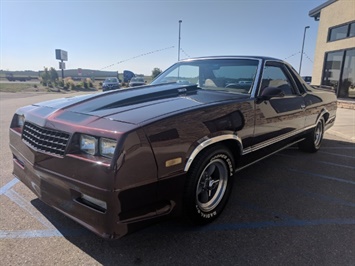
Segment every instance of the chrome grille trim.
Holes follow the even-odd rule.
[[[47,154],[59,156],[63,157],[69,140],[70,135],[67,133],[44,128],[38,126],[31,123],[26,122],[23,127],[22,138],[25,143],[32,148],[37,151],[39,151]]]

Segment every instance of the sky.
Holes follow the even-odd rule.
[[[130,70],[137,74],[151,75],[153,69],[157,67],[163,71],[178,60],[179,28],[179,20],[181,20],[180,59],[213,55],[258,55],[275,57],[287,61],[298,71],[299,67],[305,26],[311,26],[306,32],[301,75],[312,75],[315,48],[319,22],[308,16],[309,11],[322,4],[325,0],[156,0],[132,0],[128,1],[110,0],[95,1],[85,0],[0,0],[0,69],[12,71],[21,70],[41,70],[45,67],[59,69],[59,62],[55,57],[55,49],[61,49],[68,52],[68,60],[65,69],[89,69],[124,72],[122,70]]]

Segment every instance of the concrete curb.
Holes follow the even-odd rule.
[[[325,132],[328,134],[333,135],[347,140],[351,142],[355,143],[355,137],[351,137],[347,136],[347,135],[335,130],[330,129]]]
[[[355,142],[355,108],[354,109],[350,108],[338,108],[337,110],[335,122],[333,126],[328,130],[325,132],[334,135],[347,140],[353,143]],[[355,106],[355,102],[353,102],[351,104],[354,108]]]
[[[344,100],[340,99],[340,100],[338,99],[337,103],[337,107],[340,108],[350,109],[355,110],[355,101],[353,100]]]

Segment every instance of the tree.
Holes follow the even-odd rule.
[[[49,71],[49,74],[51,82],[53,82],[53,83],[57,81],[58,79],[58,74],[56,70],[54,69],[56,68],[51,67]]]
[[[48,70],[49,69],[45,67],[43,73],[41,75],[42,80],[42,84],[47,86],[49,81],[50,81],[50,75]]]
[[[159,75],[162,71],[160,68],[154,68],[152,72],[152,79],[153,79]]]

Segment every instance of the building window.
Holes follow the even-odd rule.
[[[354,37],[355,35],[355,23],[351,23],[350,26],[349,37]]]
[[[322,85],[332,86],[336,89],[338,88],[338,84],[340,79],[340,73],[342,64],[343,56],[344,51],[339,51],[335,52],[330,52],[326,54],[326,57],[324,65],[323,74]]]
[[[344,63],[341,80],[340,80],[338,97],[345,98],[355,98],[355,49],[345,50],[345,58]]]
[[[337,92],[337,96],[340,98],[355,98],[355,49],[347,49],[347,50],[332,52],[327,53],[325,59],[322,78],[322,85],[333,86]]]
[[[334,27],[329,29],[328,40],[328,42],[330,42],[355,36],[355,22],[354,22],[343,25]]]

